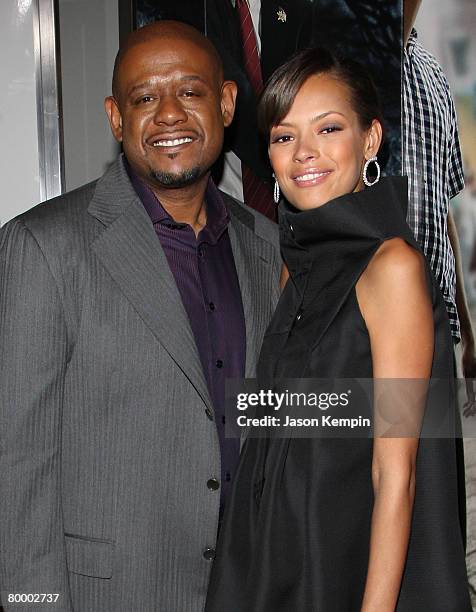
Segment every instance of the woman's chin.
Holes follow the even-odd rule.
[[[284,194],[287,200],[292,206],[301,211],[308,210],[319,207],[335,197],[335,196],[323,193],[319,193],[320,190],[310,190],[306,192],[294,193],[288,195]]]

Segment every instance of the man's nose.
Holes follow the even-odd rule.
[[[175,125],[176,123],[185,122],[187,119],[187,115],[179,99],[173,95],[168,95],[161,98],[156,110],[154,118],[155,123],[158,124]]]

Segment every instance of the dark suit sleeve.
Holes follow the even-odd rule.
[[[12,221],[3,228],[0,235],[0,559],[0,580],[1,602],[6,612],[17,612],[21,610],[58,610],[72,612],[66,563],[60,492],[61,419],[67,348],[67,338],[62,306],[57,287],[46,261],[35,239],[21,221]],[[18,594],[40,594],[59,593],[57,603],[8,603],[9,593]]]

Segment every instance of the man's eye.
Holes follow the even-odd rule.
[[[185,90],[182,95],[185,97],[194,97],[198,95],[195,91],[189,90]]]
[[[154,97],[150,95],[142,95],[144,96],[140,96],[135,102],[136,105],[145,104],[146,104],[154,100]]]

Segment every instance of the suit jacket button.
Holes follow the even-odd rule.
[[[212,410],[211,412],[210,408],[206,408],[205,413],[209,420],[212,421],[214,420],[214,416]]]
[[[215,549],[209,548],[208,548],[203,552],[203,556],[206,560],[211,561],[215,558],[216,553]]]
[[[208,489],[215,491],[219,489],[220,485],[219,481],[217,479],[213,478],[212,478],[207,481],[207,485]]]

